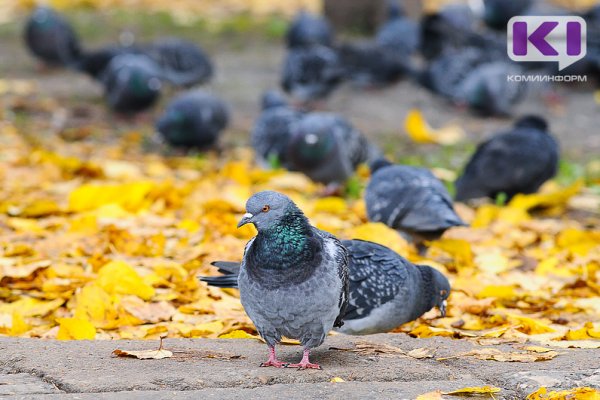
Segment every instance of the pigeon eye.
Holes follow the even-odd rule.
[[[441,296],[445,296],[447,295],[447,291],[445,290],[441,290],[440,293]]]
[[[270,210],[270,206],[268,205],[264,205],[262,209],[262,212],[266,212],[265,213],[269,211]]]

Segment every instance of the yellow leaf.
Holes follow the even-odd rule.
[[[254,335],[252,335],[242,330],[235,330],[228,333],[218,336],[219,339],[256,339],[260,340],[260,338]]]
[[[484,253],[478,254],[475,258],[475,262],[479,268],[481,270],[490,274],[497,274],[503,272],[507,270],[512,266],[508,257],[501,252],[501,249],[494,249]]]
[[[542,387],[527,396],[526,400],[600,400],[600,390],[589,387],[579,387],[568,390],[552,391],[548,393],[546,387]]]
[[[337,215],[344,215],[348,212],[348,208],[345,200],[341,198],[337,197],[324,197],[316,200],[313,206],[313,212],[323,212],[332,214]]]
[[[509,285],[489,285],[484,287],[481,291],[477,293],[477,298],[484,298],[493,297],[501,299],[508,299],[515,298],[516,294],[513,286]]]
[[[87,320],[79,318],[59,318],[58,320],[59,326],[59,330],[57,336],[57,340],[94,340],[96,333],[96,328]]]
[[[118,205],[129,211],[135,212],[148,205],[147,201],[147,197],[151,191],[156,187],[152,182],[135,182],[132,183],[116,185],[102,185],[90,184],[80,186],[70,193],[69,198],[69,209],[74,212],[78,212],[96,209],[102,206],[110,204]]]
[[[541,193],[525,195],[526,194],[518,194],[512,199],[508,205],[509,208],[527,210],[538,207],[547,207],[564,205],[570,198],[578,193],[583,186],[583,180],[580,179],[568,187],[547,193]]]
[[[425,120],[421,112],[417,109],[411,109],[408,114],[405,120],[405,129],[410,138],[417,143],[434,143],[447,145],[456,143],[464,138],[465,134],[463,129],[456,125],[452,125],[436,130],[433,129]]]
[[[98,273],[97,284],[108,293],[113,294],[127,294],[136,295],[145,300],[151,299],[155,292],[153,288],[145,283],[133,267],[122,261],[111,261],[100,269]]]
[[[22,315],[17,312],[13,312],[12,317],[12,322],[11,329],[9,334],[12,336],[17,336],[22,334],[30,330],[31,326],[25,321]]]
[[[448,392],[444,392],[441,394],[448,395],[452,395],[473,394],[490,394],[497,393],[501,391],[501,389],[496,387],[490,386],[485,386],[481,387],[467,387]]]
[[[426,325],[420,325],[409,332],[409,335],[416,337],[423,338],[427,338],[435,336],[453,337],[455,333],[453,331],[441,328],[437,328]]]
[[[334,383],[338,383],[345,382],[345,380],[340,377],[334,377],[330,379],[330,382]]]
[[[6,313],[11,314],[14,312],[18,312],[23,317],[45,316],[60,307],[65,301],[64,299],[57,299],[50,301],[43,301],[29,297],[25,297],[11,303],[0,303],[0,313]]]
[[[433,248],[441,250],[448,254],[454,259],[454,263],[459,267],[472,266],[474,263],[473,258],[473,254],[470,243],[468,241],[461,239],[441,239],[432,242],[430,248]]]
[[[410,251],[410,246],[406,240],[402,238],[398,232],[381,223],[367,223],[360,225],[353,228],[348,232],[347,237],[354,239],[358,239],[367,241],[371,241],[388,247],[402,255],[406,256]]]
[[[416,397],[416,400],[443,400],[442,393],[439,389],[435,391],[430,392],[423,394],[422,394]]]
[[[518,315],[510,314],[509,319],[518,323],[517,331],[518,330],[529,335],[531,335],[556,332],[556,331],[544,323],[540,321],[527,317],[520,316]]]

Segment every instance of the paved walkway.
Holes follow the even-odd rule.
[[[24,339],[0,338],[0,398],[10,394],[23,399],[184,399],[273,398],[390,399],[414,399],[417,395],[434,390],[449,391],[468,386],[493,385],[502,388],[496,399],[521,399],[541,386],[558,389],[579,386],[600,387],[600,350],[558,350],[561,354],[552,360],[528,363],[486,361],[465,357],[436,360],[466,352],[480,345],[464,340],[453,340],[445,338],[414,339],[402,334],[383,334],[362,337],[332,336],[314,354],[314,360],[322,364],[323,370],[302,371],[289,369],[258,368],[267,353],[265,345],[255,340],[165,339],[165,348],[174,352],[174,357],[160,360],[142,360],[127,358],[115,358],[111,354],[114,349],[139,350],[156,348],[156,341],[93,341],[67,342]],[[328,348],[354,348],[354,343],[368,341],[375,348],[394,346],[407,352],[417,348],[435,348],[434,358],[417,359],[401,354],[365,354]],[[301,356],[301,350],[299,346],[279,346],[282,360],[293,362]],[[504,351],[515,351],[520,345],[488,346]],[[345,382],[331,383],[333,377],[342,378]]]

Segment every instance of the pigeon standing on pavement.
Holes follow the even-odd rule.
[[[349,295],[348,306],[343,317],[344,325],[338,329],[342,333],[357,335],[380,333],[385,333],[403,324],[416,319],[434,307],[438,307],[443,318],[446,312],[447,300],[450,293],[450,285],[446,277],[432,267],[413,264],[387,247],[372,242],[356,240],[342,240],[342,244],[349,250]],[[240,263],[218,261],[212,263],[225,275],[213,277],[201,277],[200,279],[212,286],[224,288],[236,288],[240,267]]]
[[[144,51],[150,57],[155,60],[162,70],[163,78],[175,86],[186,87],[207,82],[213,76],[213,67],[209,58],[202,49],[192,42],[183,39],[175,38],[164,38],[144,47]]]
[[[70,24],[60,15],[52,9],[44,6],[40,6],[35,9],[27,21],[25,28],[25,42],[30,52],[37,58],[46,64],[67,67],[73,66],[81,54],[81,50],[78,38]]]
[[[554,176],[557,172],[559,159],[559,147],[555,139],[550,135],[546,121],[540,117],[534,116],[527,116],[518,120],[512,129],[498,134],[479,145],[476,151],[467,164],[462,174],[455,183],[456,191],[456,201],[463,201],[483,197],[496,198],[500,193],[504,193],[508,199],[519,193],[535,193],[544,182]]]
[[[104,87],[105,97],[110,108],[114,111],[121,113],[129,114],[143,111],[151,107],[159,98],[162,85],[161,80],[161,72],[159,66],[152,60],[145,55],[129,54],[122,54],[112,58],[100,78]]]
[[[274,91],[268,91],[264,93],[262,100],[262,112],[255,123],[251,133],[251,143],[261,164],[274,166],[275,165],[288,168],[287,155],[286,153],[291,134],[291,130],[292,124],[299,120],[302,114],[291,107],[281,93]]]
[[[301,11],[296,16],[292,22],[286,33],[286,41],[288,48],[309,47],[314,45],[331,46],[333,42],[333,29],[326,19],[320,16],[305,11]]]
[[[414,21],[406,16],[405,12],[399,3],[395,0],[388,0],[387,7],[387,20],[377,31],[375,41],[378,45],[391,52],[405,57],[409,57],[417,51],[420,46],[420,40],[419,25]]]
[[[341,83],[344,72],[337,53],[332,49],[324,46],[317,45],[306,48],[293,48],[289,50],[283,65],[282,79],[281,84],[284,91],[300,102],[305,103],[313,102],[324,99]]]
[[[202,90],[193,90],[181,94],[169,102],[164,112],[156,124],[156,128],[166,142],[175,147],[194,148],[205,148],[214,144],[222,131],[226,128],[229,118],[228,108],[222,100]]]
[[[345,119],[333,113],[315,112],[307,114],[292,126],[291,138],[288,146],[287,159],[292,170],[303,172],[314,181],[329,185],[337,185],[345,183],[354,173],[359,164],[374,159],[380,154],[379,150],[372,144]]]
[[[334,326],[339,327],[343,324],[341,319],[346,309],[348,298],[348,253],[339,240],[329,233],[314,228],[299,208],[285,195],[271,191],[263,191],[253,195],[246,203],[246,213],[240,221],[238,227],[252,222],[259,233],[246,246],[238,280],[242,305],[269,348],[269,358],[262,366],[309,368],[321,369],[319,365],[309,361],[310,350],[322,344],[327,334]],[[304,348],[302,360],[298,363],[287,365],[276,358],[275,346],[283,336],[299,340]]]
[[[438,238],[448,229],[455,226],[464,226],[465,224],[454,210],[452,200],[444,185],[428,170],[423,168],[401,165],[394,165],[384,159],[379,159],[371,164],[371,171],[372,175],[365,192],[366,207],[369,220],[376,222],[381,222],[394,229],[407,232],[414,236],[419,242],[423,239],[430,240]]]
[[[409,56],[391,50],[374,42],[366,42],[362,43],[344,43],[338,47],[338,54],[344,70],[344,78],[361,87],[382,87],[396,82],[410,71],[410,63]]]

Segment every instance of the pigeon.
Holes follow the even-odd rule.
[[[441,312],[441,316],[445,317],[447,302],[450,292],[450,284],[444,275],[432,267],[413,264],[387,247],[372,242],[355,239],[341,241],[349,253],[349,289],[348,304],[343,319],[344,325],[336,330],[346,334],[361,335],[387,332],[403,324],[418,318],[437,305]],[[225,288],[236,288],[240,267],[240,263],[218,261],[212,263],[225,275],[213,277],[199,277],[211,286]]]
[[[291,128],[293,124],[300,119],[301,113],[290,107],[282,94],[276,91],[268,91],[264,93],[262,101],[262,112],[256,121],[251,133],[251,143],[261,164],[288,168],[289,164],[287,161],[287,149],[291,134]]]
[[[415,53],[420,46],[420,38],[419,25],[414,21],[407,17],[404,10],[396,0],[388,0],[387,5],[387,20],[377,31],[375,40],[376,44],[387,50],[404,57],[408,57]]]
[[[369,220],[375,222],[381,222],[394,229],[403,231],[412,234],[418,241],[438,239],[447,229],[457,226],[464,226],[465,224],[454,210],[452,200],[445,186],[428,169],[403,165],[394,165],[385,159],[381,158],[373,162],[370,166],[372,175],[365,192],[365,198],[367,213]]]
[[[144,52],[155,61],[162,68],[163,78],[170,83],[176,86],[187,87],[207,82],[212,77],[213,71],[213,67],[210,60],[203,50],[194,43],[189,41],[177,38],[164,38],[144,47]]]
[[[397,81],[409,72],[410,68],[408,56],[402,54],[398,52],[392,51],[385,47],[373,42],[359,43],[361,44],[350,43],[342,44],[338,49],[339,58],[343,66],[345,79],[351,81],[361,87],[382,87],[388,85]]]
[[[312,102],[326,98],[341,82],[343,77],[343,70],[337,53],[333,50],[327,47],[321,46],[314,46],[307,48],[296,48],[290,49],[285,60],[283,68],[281,85],[285,92],[289,94],[294,98],[303,103],[307,103]]]
[[[44,6],[40,6],[35,9],[26,23],[24,35],[25,41],[30,52],[37,58],[46,64],[66,67],[70,67],[77,61],[81,54],[81,50],[78,38],[70,24],[60,15],[52,9]]]
[[[313,112],[305,115],[291,127],[291,138],[289,142],[287,153],[287,160],[292,170],[302,172],[314,181],[328,185],[333,184],[342,184],[353,175],[355,170],[360,163],[367,162],[380,154],[380,150],[372,144],[344,118],[333,113],[319,112]]]
[[[161,117],[157,121],[156,128],[166,142],[175,147],[194,148],[205,148],[214,144],[222,131],[226,128],[229,120],[229,113],[228,108],[222,100],[202,90],[192,90],[181,94],[170,101]]]
[[[484,7],[483,14],[483,20],[488,27],[498,30],[505,31],[508,23],[511,18],[518,15],[524,15],[528,9],[532,6],[534,0],[483,0]]]
[[[495,198],[503,192],[508,200],[518,193],[535,193],[544,182],[554,176],[557,172],[559,159],[559,149],[558,144],[548,131],[548,125],[543,118],[535,116],[525,116],[516,121],[512,129],[498,134],[478,146],[474,154],[468,162],[462,174],[455,183],[457,201],[465,201],[471,199],[483,197]]]
[[[423,86],[460,106],[469,108],[484,115],[506,115],[510,114],[514,106],[524,99],[528,86],[522,82],[510,81],[505,77],[509,75],[522,75],[522,69],[516,65],[503,61],[495,61],[489,53],[477,48],[469,47],[456,52],[450,51],[431,61],[427,68],[418,75],[418,80]]]
[[[288,48],[310,47],[314,45],[331,46],[333,42],[333,30],[328,21],[323,17],[303,11],[300,11],[296,16],[292,22],[286,33],[286,42]]]
[[[246,212],[237,227],[252,223],[259,233],[246,244],[238,281],[242,305],[258,331],[269,347],[269,359],[262,366],[322,369],[319,365],[309,361],[310,350],[322,344],[327,334],[334,326],[339,327],[343,324],[342,320],[348,301],[348,252],[337,238],[312,226],[301,210],[285,195],[272,191],[262,191],[253,195],[246,203]],[[304,349],[300,363],[287,365],[276,358],[275,346],[283,336],[299,340]]]
[[[148,56],[133,54],[121,54],[111,59],[102,75],[101,73],[100,80],[104,86],[105,98],[110,108],[114,111],[121,113],[129,114],[143,111],[151,107],[159,98],[162,85],[160,68]]]

